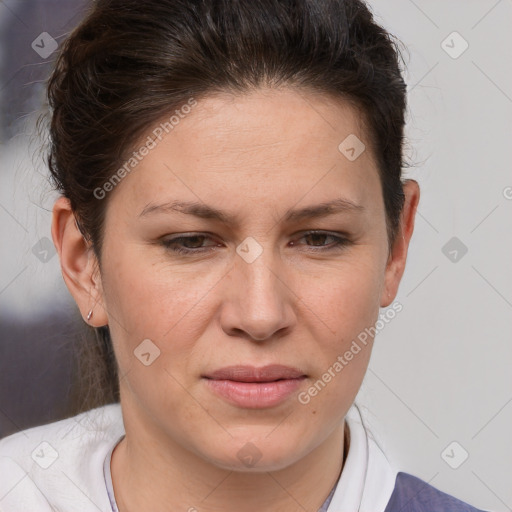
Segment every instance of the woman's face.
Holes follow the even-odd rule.
[[[276,470],[298,461],[338,430],[359,389],[369,361],[372,338],[354,348],[353,341],[378,320],[379,308],[393,301],[405,262],[406,246],[402,245],[389,257],[384,204],[377,168],[356,110],[328,98],[288,90],[260,90],[243,96],[219,95],[200,100],[171,130],[163,135],[108,196],[101,273],[93,319],[98,326],[108,322],[120,370],[121,399],[127,436],[140,443],[158,441],[159,447],[186,450],[221,468]],[[269,365],[281,365],[296,370],[291,373],[258,371]],[[221,375],[215,371],[237,366],[246,366]],[[141,140],[155,136],[152,129]]]

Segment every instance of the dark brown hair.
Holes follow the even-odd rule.
[[[404,199],[401,178],[403,163],[403,135],[406,104],[406,87],[400,69],[401,54],[394,38],[374,21],[373,14],[361,0],[96,0],[86,17],[63,44],[48,84],[48,99],[51,110],[49,164],[53,184],[70,202],[82,234],[90,242],[100,264],[106,199],[98,199],[93,191],[102,186],[125,161],[139,138],[166,114],[186,103],[192,97],[197,100],[218,91],[245,92],[258,87],[289,86],[325,94],[349,102],[358,108],[380,173],[390,246],[397,232]],[[85,409],[118,399],[118,377],[108,326],[96,331],[96,341],[88,348],[96,355],[85,358],[87,375],[82,390],[90,398],[79,407]],[[88,394],[94,384],[101,391],[96,396]]]

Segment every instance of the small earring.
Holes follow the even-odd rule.
[[[91,309],[88,314],[86,320],[89,321],[92,316],[93,312],[93,310]]]

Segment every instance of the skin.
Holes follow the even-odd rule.
[[[354,400],[368,366],[373,339],[306,406],[297,401],[297,392],[280,405],[264,409],[247,409],[229,403],[211,392],[201,375],[235,363],[262,366],[275,362],[300,368],[307,376],[298,391],[307,390],[349,347],[358,334],[377,322],[380,307],[392,305],[404,270],[419,197],[419,185],[411,179],[404,183],[405,201],[399,233],[392,247],[388,245],[385,211],[378,172],[359,114],[349,105],[324,96],[287,89],[273,90],[262,89],[243,95],[219,94],[202,99],[108,196],[101,268],[78,230],[67,198],[58,198],[53,209],[52,235],[60,258],[63,277],[84,318],[92,307],[91,326],[109,325],[121,374],[121,401],[126,437],[114,450],[111,465],[115,495],[121,512],[144,510],[255,511],[316,511],[327,497],[342,470],[344,417]],[[173,211],[138,216],[148,204],[159,204],[170,200],[199,201],[237,216],[237,222],[226,224]],[[364,208],[286,223],[285,212],[342,197]],[[163,246],[160,239],[178,235],[207,235],[184,243],[186,247],[211,249],[197,255],[180,255]],[[351,133],[366,143],[366,150],[354,161],[349,161],[337,147]],[[162,351],[150,366],[145,366],[134,356],[133,350],[147,337]],[[248,237],[253,237],[261,246],[262,254],[249,264],[235,250]],[[247,467],[236,455],[250,441],[262,457],[253,467]],[[345,237],[350,241],[336,250],[331,235]],[[310,230],[328,231],[327,236],[311,236]]]

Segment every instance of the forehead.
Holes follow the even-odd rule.
[[[174,119],[175,125],[169,133],[163,132],[160,139],[155,137],[159,126],[168,121],[173,112],[167,114],[143,135],[141,142],[153,137],[155,144],[116,188],[111,201],[137,215],[149,204],[175,199],[207,202],[229,210],[257,205],[275,207],[280,204],[287,207],[292,203],[309,200],[323,201],[343,196],[355,203],[375,203],[374,195],[380,192],[379,178],[359,112],[349,104],[328,97],[290,89],[264,90],[241,94],[219,93],[197,101],[194,107]],[[354,152],[346,154],[347,145],[362,153],[354,159]]]

